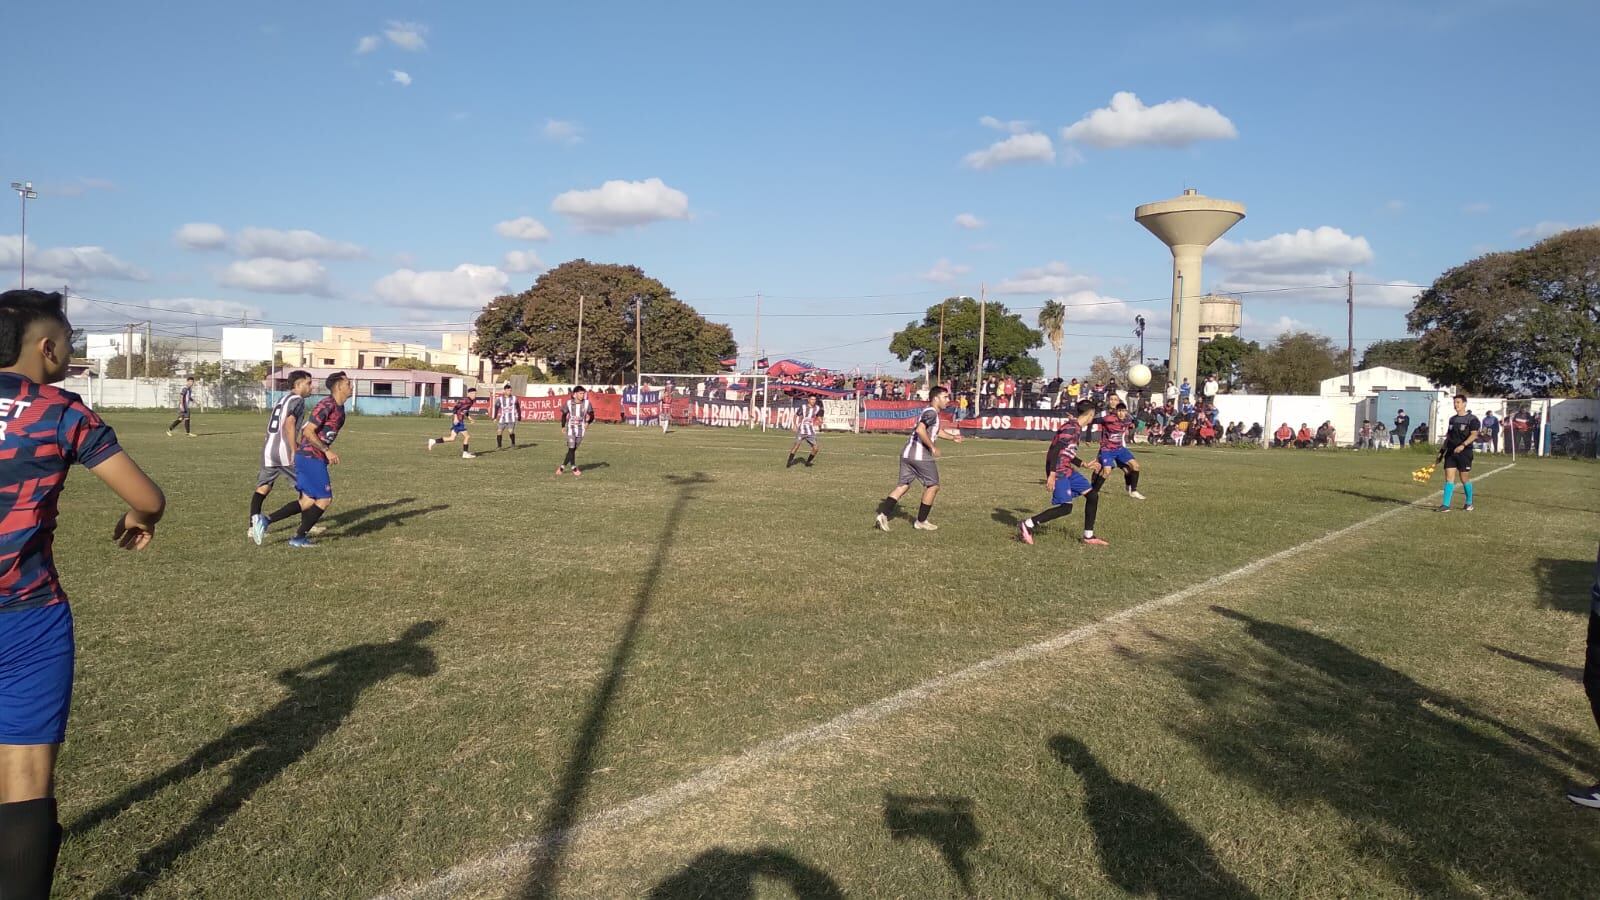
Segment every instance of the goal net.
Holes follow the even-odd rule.
[[[640,373],[635,384],[623,391],[624,420],[637,426],[691,426],[767,428],[770,419],[767,396],[769,376],[740,373],[705,374],[701,373]]]

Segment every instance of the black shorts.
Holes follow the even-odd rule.
[[[1471,472],[1474,451],[1470,446],[1460,453],[1447,453],[1444,460],[1446,470],[1453,469],[1463,472]]]

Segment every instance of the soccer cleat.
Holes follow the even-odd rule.
[[[1143,494],[1136,490],[1128,490],[1128,496],[1132,499],[1142,501],[1147,499]]]
[[[1448,513],[1452,511],[1451,507],[1442,505],[1435,510],[1435,511],[1439,513]]]
[[[1034,544],[1034,540],[1031,531],[1025,523],[1019,523],[1018,529],[1019,531],[1019,540],[1023,543],[1030,546]]]
[[[252,518],[252,522],[249,535],[252,541],[258,546],[262,546],[269,522],[266,516],[262,515],[257,515]]]
[[[461,459],[473,459],[477,458],[477,455],[469,452],[463,452]]]
[[[197,437],[197,435],[191,432],[187,432],[185,436],[192,438]]]
[[[914,528],[918,530],[934,531],[938,530],[938,526],[930,521],[922,520],[918,520],[914,522]]]
[[[803,463],[807,467],[814,467],[814,459],[809,458]]]
[[[1464,507],[1464,511],[1470,512],[1475,510],[1473,504],[1468,504]]]
[[[1082,544],[1094,546],[1109,546],[1108,542],[1097,536],[1086,537],[1080,539]]]
[[[875,517],[876,527],[887,533],[890,529],[889,521],[886,515],[880,512]]]
[[[435,445],[439,443],[438,439],[434,438],[428,438],[428,448],[431,452]]]
[[[565,473],[565,464],[557,466],[556,473],[557,475],[561,475]]]
[[[582,477],[582,472],[578,467],[574,466],[572,470],[572,474],[576,477]]]
[[[312,541],[307,537],[294,536],[288,542],[288,546],[294,548],[313,548],[318,545]]]
[[[170,430],[166,431],[166,437],[172,437],[174,433]]]
[[[1567,799],[1575,804],[1593,809],[1600,809],[1600,783],[1586,787],[1570,787],[1566,792]]]

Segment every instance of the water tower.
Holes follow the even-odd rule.
[[[1206,248],[1245,216],[1245,207],[1237,202],[1206,197],[1193,189],[1185,189],[1180,197],[1137,206],[1134,218],[1167,245],[1173,257],[1172,317],[1169,378],[1176,384],[1187,378],[1192,385],[1199,386],[1196,373],[1200,325],[1199,302],[1202,286],[1202,260]]]

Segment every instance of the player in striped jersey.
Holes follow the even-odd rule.
[[[1085,464],[1078,456],[1078,448],[1086,427],[1095,417],[1096,408],[1093,399],[1083,399],[1073,408],[1074,415],[1064,420],[1052,440],[1047,453],[1047,487],[1051,492],[1052,507],[1019,523],[1019,540],[1026,544],[1033,545],[1033,532],[1038,526],[1071,513],[1075,499],[1082,497],[1085,501],[1085,526],[1082,543],[1103,547],[1108,543],[1094,534],[1099,498],[1099,489],[1104,480],[1102,464],[1097,460]],[[1077,466],[1085,466],[1095,474],[1092,483],[1075,470]]]
[[[789,452],[786,467],[791,467],[796,463],[795,454],[803,443],[809,445],[809,452],[804,464],[808,467],[813,465],[818,452],[817,423],[821,413],[821,407],[815,395],[808,395],[804,405],[797,411],[795,421],[796,439]]]
[[[890,517],[895,514],[900,498],[906,494],[913,481],[920,481],[924,486],[918,513],[913,527],[919,530],[937,530],[937,526],[927,520],[940,484],[936,462],[939,452],[935,443],[941,433],[959,443],[963,440],[959,429],[944,429],[940,421],[940,413],[949,403],[949,392],[941,385],[930,389],[929,406],[922,411],[900,457],[900,472],[899,483],[880,504],[876,519],[877,528],[888,532]]]
[[[512,392],[512,385],[508,383],[503,386],[502,392],[494,397],[492,413],[496,422],[496,439],[497,449],[503,448],[503,438],[508,433],[513,450],[517,446],[516,441],[515,428],[520,416],[519,402]]]
[[[574,476],[582,476],[576,460],[576,453],[585,435],[588,425],[594,421],[595,413],[593,406],[588,400],[586,389],[580,385],[574,388],[570,397],[561,412],[561,423],[566,435],[567,451],[562,464],[557,467],[556,474],[563,474],[569,465]]]
[[[179,424],[183,425],[185,433],[188,437],[194,437],[191,427],[191,409],[194,396],[195,379],[192,375],[186,379],[185,387],[181,390],[178,404],[177,417],[169,426],[166,433],[169,437],[173,435],[173,431]]]
[[[1105,479],[1106,475],[1114,466],[1124,469],[1125,488],[1129,497],[1136,500],[1146,500],[1145,496],[1137,490],[1140,474],[1140,466],[1127,444],[1133,433],[1135,424],[1127,407],[1113,396],[1112,402],[1115,408],[1110,415],[1096,418],[1090,423],[1100,428],[1100,445],[1096,489]]]
[[[476,399],[476,387],[467,389],[465,396],[455,401],[452,407],[452,424],[450,432],[442,438],[430,438],[428,442],[430,452],[436,444],[453,442],[459,433],[462,441],[462,459],[476,459],[469,449],[470,435],[468,428]]]
[[[258,546],[262,543],[269,521],[262,513],[262,506],[278,478],[285,475],[292,484],[295,476],[294,467],[296,437],[305,418],[305,398],[310,394],[313,382],[310,373],[296,369],[288,375],[290,390],[274,404],[269,417],[257,484],[251,495],[249,521],[251,538]],[[294,510],[298,510],[298,502],[289,504]]]

